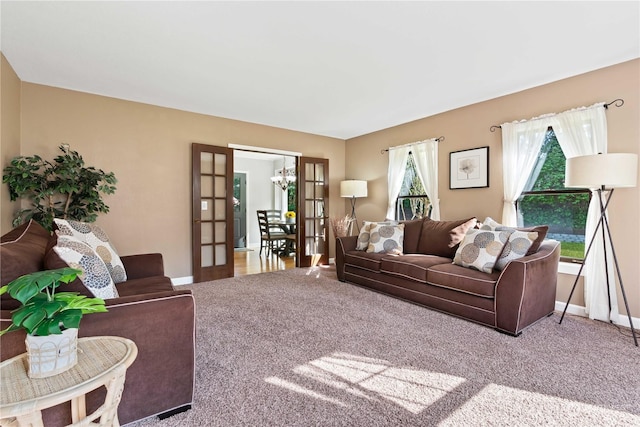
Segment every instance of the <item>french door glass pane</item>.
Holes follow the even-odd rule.
[[[212,153],[202,152],[201,155],[200,173],[203,174],[213,174],[213,155]]]
[[[210,245],[205,245],[207,246],[202,246],[201,251],[201,267],[209,267],[213,266],[213,255],[212,246]]]
[[[201,244],[209,244],[213,243],[213,228],[212,223],[201,223]]]

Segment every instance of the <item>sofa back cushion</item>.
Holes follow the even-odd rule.
[[[423,219],[418,219],[414,220],[410,220],[404,221],[399,222],[405,226],[404,231],[404,242],[403,246],[405,254],[414,254],[418,253],[418,247],[422,229]]]
[[[467,231],[475,226],[478,220],[475,217],[453,221],[437,221],[426,218],[423,223],[417,252],[423,254],[440,256],[450,258],[454,257],[458,244],[462,241]]]
[[[50,238],[50,233],[37,222],[31,220],[25,223],[2,236],[0,240],[0,262],[1,266],[0,279],[0,286],[3,286],[21,276],[34,272],[42,270],[44,265],[44,257],[48,242]],[[2,309],[12,309],[18,307],[18,302],[5,293],[1,297]]]
[[[44,256],[51,234],[37,222],[31,220],[2,236],[0,246],[0,255],[1,271],[0,284],[4,285],[23,275],[42,270],[44,265]]]

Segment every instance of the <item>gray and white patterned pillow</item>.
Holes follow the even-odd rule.
[[[62,235],[58,237],[56,246],[53,249],[63,261],[64,261],[71,267],[84,271],[79,277],[85,287],[87,287],[95,297],[106,299],[117,298],[119,295],[109,272],[104,262],[98,254],[87,244],[71,236]]]
[[[499,271],[502,271],[510,261],[524,257],[527,253],[529,249],[538,238],[538,233],[529,231],[513,231],[511,234],[503,249],[501,254],[496,263],[494,268]]]
[[[403,255],[404,231],[405,224],[389,225],[391,224],[376,223],[370,230],[369,243],[366,252],[383,253]]]
[[[512,231],[510,230],[498,231],[494,231],[475,229],[469,229],[456,251],[453,262],[454,264],[475,269],[487,273],[491,273]]]
[[[97,253],[104,262],[115,284],[120,283],[127,280],[126,272],[123,264],[115,249],[109,240],[108,236],[99,226],[92,224],[76,221],[60,219],[55,218],[54,221],[58,229],[56,232],[58,236],[71,236],[88,245]]]
[[[356,250],[366,251],[368,247],[370,238],[370,234],[371,228],[377,224],[376,222],[364,221],[363,224],[364,224],[359,233],[357,243]]]

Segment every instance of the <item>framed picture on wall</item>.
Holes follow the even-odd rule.
[[[480,188],[489,187],[489,146],[471,149],[458,151],[450,153],[450,182],[449,189],[455,189]]]

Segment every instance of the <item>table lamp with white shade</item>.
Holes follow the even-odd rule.
[[[625,305],[635,345],[639,346],[632,320],[612,238],[606,213],[607,209],[615,188],[631,188],[637,185],[637,173],[638,155],[631,153],[610,153],[574,157],[566,159],[565,187],[572,188],[584,188],[597,189],[600,206],[600,215],[599,220],[585,253],[584,259],[574,283],[561,318],[561,324],[583,268],[597,234],[601,231],[603,239],[608,239],[618,279]],[[604,251],[605,269],[607,264],[608,248],[605,240],[604,245]],[[607,289],[610,289],[609,277],[606,273]],[[606,199],[602,197],[604,192],[608,192]],[[611,309],[611,302],[609,298],[609,309]]]

